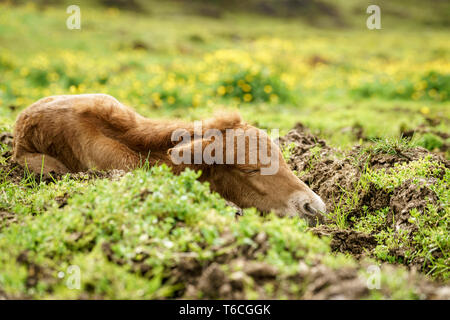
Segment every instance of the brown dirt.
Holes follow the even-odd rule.
[[[45,283],[50,289],[50,286],[56,284],[58,280],[53,276],[52,271],[48,267],[44,267],[40,265],[35,263],[32,258],[30,258],[30,251],[24,251],[17,256],[17,262],[23,265],[27,268],[27,274],[26,285],[25,283],[27,289],[34,288],[40,283]]]
[[[307,184],[326,201],[328,211],[333,211],[338,203],[337,202],[344,190],[352,190],[359,179],[361,170],[353,165],[348,158],[342,160],[337,157],[339,151],[329,146],[328,146],[324,140],[318,138],[312,134],[301,124],[297,124],[286,136],[280,139],[280,143],[283,145],[295,144],[290,160],[288,162],[292,169],[298,172],[307,172],[300,178]]]
[[[62,208],[68,204],[68,200],[71,196],[70,194],[66,193],[64,193],[63,196],[59,196],[54,198],[54,199],[58,205],[59,208]]]
[[[388,216],[388,224],[392,225],[395,216],[395,223],[396,229],[405,229],[410,231],[414,231],[414,225],[407,221],[410,219],[409,211],[412,209],[416,209],[423,213],[429,202],[435,206],[438,204],[438,198],[434,191],[429,188],[430,181],[421,180],[419,184],[406,181],[400,186],[394,190],[390,200],[390,206],[391,210]]]
[[[10,224],[15,223],[18,221],[15,214],[8,212],[4,211],[0,211],[0,231],[4,228],[8,227]]]
[[[269,247],[267,235],[263,232],[257,234],[252,238],[257,245],[253,247],[246,245],[236,245],[234,236],[229,232],[225,232],[222,236],[224,243],[214,248],[216,255],[212,261],[200,259],[196,253],[188,252],[178,254],[172,267],[163,281],[175,285],[183,284],[172,298],[185,299],[248,299],[245,289],[250,286],[260,299],[272,299],[282,297],[289,299],[359,299],[368,297],[370,293],[366,279],[360,276],[357,267],[347,267],[339,269],[333,269],[324,265],[317,261],[307,264],[301,259],[299,260],[298,271],[288,276],[280,274],[276,267],[258,260],[258,256],[267,252]],[[442,287],[425,279],[423,275],[410,270],[407,274],[407,281],[416,288],[422,299],[450,299],[450,287]],[[122,265],[131,263],[131,270],[145,276],[152,269],[142,261],[147,257],[144,253],[139,253],[142,257],[128,261],[115,256],[110,244],[103,244],[103,251],[109,261]],[[348,236],[355,243],[354,248],[358,250],[361,243],[367,246],[373,246],[373,241],[370,236],[362,234],[343,231],[337,231],[338,236],[342,238],[342,243],[336,242],[336,246],[343,245],[349,242],[344,238]],[[317,233],[328,235],[328,229],[321,227],[316,229]],[[381,293],[390,297],[389,287],[382,286]],[[366,269],[369,265],[365,260],[361,260],[361,266]],[[380,268],[394,271],[394,267],[384,265]],[[297,291],[292,290],[293,285],[299,286]]]
[[[358,269],[353,267],[334,269],[319,263],[308,265],[301,259],[297,273],[289,276],[281,276],[275,267],[248,257],[234,257],[222,264],[215,262],[203,266],[193,258],[186,260],[174,269],[180,275],[179,280],[188,280],[185,289],[179,292],[179,298],[188,299],[195,299],[200,297],[206,299],[246,299],[244,288],[251,284],[260,299],[271,299],[283,296],[289,299],[361,299],[366,297],[370,294],[366,279],[358,275]],[[420,274],[410,271],[407,275],[409,283],[413,284],[423,299],[450,299],[449,287],[441,287],[428,281]],[[388,288],[382,286],[381,292],[388,297],[391,293]],[[384,264],[381,269],[394,271],[394,267]],[[297,284],[301,289],[297,292],[292,291],[292,284]],[[269,285],[273,289],[269,291],[265,290]]]
[[[11,159],[12,155],[10,151],[6,151],[0,156],[6,159],[5,163],[0,163],[0,173],[4,174],[5,172],[4,178],[16,184],[19,184],[20,182],[24,177],[25,176],[24,171],[19,165],[14,163]]]
[[[393,168],[396,163],[407,163],[412,161],[416,161],[421,159],[428,155],[430,155],[432,159],[436,161],[441,162],[448,168],[450,168],[450,161],[446,160],[442,155],[435,153],[430,152],[426,149],[421,147],[416,147],[406,150],[396,150],[397,154],[375,153],[363,153],[360,146],[354,147],[349,156],[359,160],[361,166],[367,161],[369,166],[374,169],[386,168],[385,169]]]
[[[377,244],[374,236],[361,232],[349,229],[348,230],[336,229],[326,225],[325,225],[309,229],[315,234],[319,236],[328,236],[332,238],[330,245],[332,250],[342,252],[348,252],[357,258],[360,258],[367,255],[371,255],[367,252],[374,248]]]

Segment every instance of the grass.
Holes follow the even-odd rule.
[[[81,276],[80,288],[85,297],[118,298],[154,298],[175,297],[184,284],[171,277],[171,270],[180,266],[182,257],[188,254],[203,263],[257,246],[256,237],[263,229],[268,239],[268,250],[256,255],[254,259],[264,262],[279,269],[278,280],[286,283],[288,276],[297,273],[299,259],[310,266],[320,261],[331,268],[342,268],[356,265],[352,259],[339,254],[331,255],[328,238],[320,239],[308,232],[306,223],[299,218],[283,219],[270,215],[263,217],[253,210],[247,210],[240,221],[235,221],[234,213],[219,196],[209,192],[208,186],[197,181],[198,173],[187,171],[178,176],[173,176],[167,168],[163,166],[144,170],[138,170],[114,182],[100,179],[88,184],[66,179],[55,184],[41,185],[35,199],[35,214],[20,214],[20,223],[12,224],[0,234],[0,284],[3,291],[13,296],[40,298],[76,298],[81,293],[67,286],[68,279],[56,280],[58,272],[66,272],[70,265],[78,266]],[[49,194],[65,194],[69,188],[71,195],[66,206],[60,209]],[[18,198],[16,206],[8,209],[17,212],[28,210],[29,204]],[[37,270],[38,284],[30,284],[30,264]],[[292,295],[300,297],[303,291],[293,288]],[[4,189],[14,191],[17,187],[9,186]],[[229,241],[224,242],[224,234],[229,234]],[[252,292],[254,284],[249,284],[248,293]],[[105,245],[109,252],[105,257]]]
[[[418,145],[416,142],[410,139],[401,137],[400,139],[391,138],[383,139],[375,139],[373,144],[367,148],[366,152],[378,154],[383,154],[398,155],[402,156],[405,151],[410,149]]]

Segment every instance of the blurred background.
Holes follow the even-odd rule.
[[[431,150],[449,154],[450,42],[450,2],[444,0],[426,1],[396,1],[262,0],[205,0],[175,1],[113,0],[79,1],[40,0],[36,1],[0,1],[0,131],[10,131],[18,112],[41,97],[52,95],[102,92],[112,95],[147,117],[198,119],[205,117],[220,109],[238,109],[247,121],[262,128],[279,128],[283,135],[299,121],[335,146],[346,148],[356,143],[368,144],[376,138],[413,136],[417,143]],[[369,30],[366,25],[368,5],[377,4],[381,10],[381,30]],[[71,14],[66,12],[68,5],[78,5],[81,11],[81,30],[69,30],[65,24]]]

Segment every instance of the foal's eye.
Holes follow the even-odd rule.
[[[246,174],[255,174],[259,172],[261,170],[257,169],[242,169],[241,171],[245,173]]]

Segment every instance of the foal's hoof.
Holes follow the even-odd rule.
[[[234,208],[235,210],[236,217],[237,216],[241,216],[243,215],[243,211],[242,208],[239,207],[233,203],[234,202],[228,201],[226,199],[226,204],[230,207]]]

